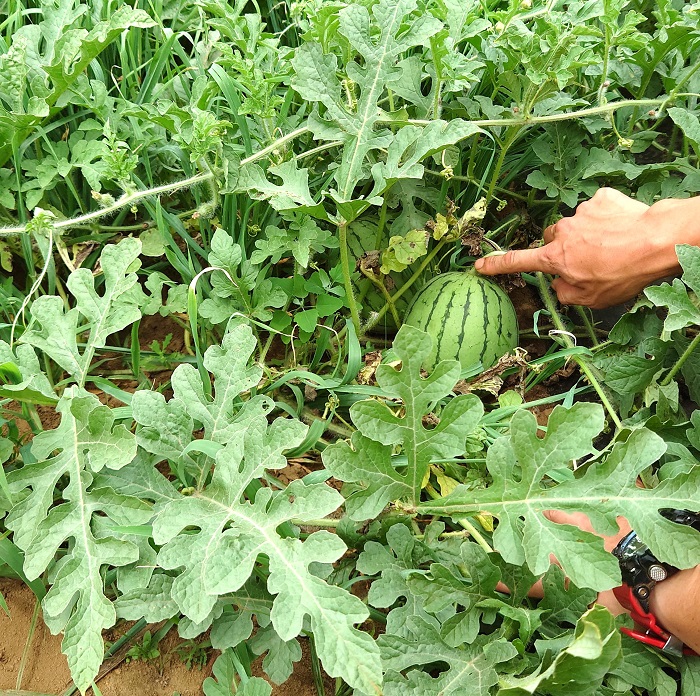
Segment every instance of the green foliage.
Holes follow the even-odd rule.
[[[112,603],[105,597],[101,572],[104,566],[122,567],[139,559],[136,544],[108,534],[95,536],[91,519],[100,512],[116,525],[147,523],[151,516],[151,507],[137,498],[118,493],[109,488],[91,488],[93,474],[105,467],[116,469],[126,466],[136,455],[136,439],[123,425],[114,426],[114,414],[92,395],[77,387],[70,387],[56,406],[62,417],[60,427],[37,436],[32,443],[32,453],[36,461],[21,468],[8,477],[13,494],[27,493],[8,515],[6,524],[14,533],[14,541],[25,553],[25,572],[30,580],[38,578],[54,560],[54,556],[65,541],[71,540],[70,549],[52,571],[53,584],[43,602],[44,619],[54,632],[63,631],[63,646],[75,683],[83,690],[89,686],[102,662],[104,652],[101,631],[115,624],[116,614]],[[62,503],[52,507],[55,488],[64,475],[69,482],[61,492]]]
[[[554,696],[569,694],[573,688],[578,693],[591,695],[598,693],[606,672],[616,665],[620,658],[620,633],[616,629],[613,618],[609,612],[601,607],[595,607],[584,614],[577,624],[573,639],[569,645],[559,653],[548,668],[537,675],[520,679],[508,680],[506,687],[499,690],[505,696],[520,696],[526,694],[542,693]]]
[[[208,677],[204,680],[203,689],[205,696],[262,696],[270,696],[272,688],[264,679],[257,677],[247,677],[236,684],[235,677],[236,673],[236,663],[232,651],[227,650],[218,657],[213,668],[213,677]]]
[[[108,336],[123,329],[139,319],[141,315],[139,308],[142,292],[137,283],[136,273],[131,270],[132,266],[139,267],[138,259],[141,249],[140,241],[129,237],[117,245],[106,247],[101,259],[104,276],[104,290],[101,297],[97,292],[93,275],[88,268],[79,268],[70,275],[67,285],[75,299],[75,306],[66,311],[61,298],[54,296],[41,296],[31,306],[32,321],[22,337],[23,342],[41,350],[65,370],[80,386],[84,385],[96,350],[105,346]],[[78,334],[87,330],[90,336],[81,354],[78,345]]]
[[[659,286],[653,286],[646,289],[645,294],[655,306],[667,308],[667,312],[664,324],[664,332],[668,336],[674,332],[700,323],[700,310],[696,307],[695,298],[700,290],[700,249],[687,245],[678,245],[677,250],[678,258],[683,270],[682,276],[673,280],[672,284],[664,283]],[[693,296],[689,295],[689,289],[693,292]]]
[[[73,0],[61,0],[56,3],[42,3],[42,22],[25,25],[13,34],[11,47],[0,56],[0,98],[4,103],[0,104],[0,141],[4,143],[0,150],[0,162],[5,163],[11,150],[11,143],[18,144],[41,122],[75,82],[81,78],[88,65],[128,27],[151,27],[156,23],[143,11],[123,6],[111,14],[108,20],[92,23],[86,16],[88,7]]]
[[[257,656],[268,679],[282,684],[303,656],[304,640],[343,694],[584,694],[695,695],[700,678],[693,661],[658,655],[620,635],[618,619],[593,604],[598,591],[619,583],[619,570],[597,534],[614,534],[621,514],[659,557],[684,569],[700,562],[700,535],[659,515],[664,507],[696,508],[700,449],[699,250],[678,246],[683,276],[651,288],[599,345],[551,348],[535,362],[517,356],[484,375],[472,374],[451,360],[422,371],[433,337],[400,323],[414,292],[439,273],[464,269],[482,252],[533,244],[542,228],[606,184],[645,200],[700,193],[698,107],[700,46],[697,3],[602,0],[563,3],[447,0],[382,0],[254,4],[211,0],[139,4],[146,9],[72,0],[37,0],[4,13],[0,31],[0,390],[1,399],[0,559],[36,591],[49,629],[60,633],[76,687],[85,693],[104,659],[102,632],[120,620],[176,623],[187,646],[208,630],[213,649],[223,651],[203,685],[206,696],[270,696],[271,686],[249,670]],[[551,509],[586,513],[597,535],[548,520]],[[588,382],[561,370],[571,356],[589,360]],[[538,422],[529,411],[535,385],[537,407],[561,404]],[[149,633],[132,657],[157,655]],[[594,400],[589,381],[597,379],[610,419]],[[540,578],[545,598],[527,597]]]
[[[610,535],[617,531],[617,515],[624,516],[657,557],[678,567],[691,567],[700,561],[700,540],[691,528],[679,528],[658,514],[659,509],[674,507],[691,509],[694,505],[697,470],[665,481],[651,492],[636,486],[637,476],[664,454],[666,446],[662,439],[649,430],[634,430],[625,441],[616,443],[604,461],[591,464],[578,479],[551,486],[543,478],[593,452],[592,439],[602,430],[603,410],[599,405],[580,403],[569,409],[556,407],[549,418],[547,435],[541,439],[537,437],[537,425],[534,415],[522,410],[513,416],[508,437],[499,439],[489,450],[486,461],[494,482],[487,492],[476,493],[458,488],[441,502],[422,504],[421,509],[430,514],[462,515],[484,509],[498,518],[500,523],[494,532],[494,546],[508,562],[519,565],[525,562],[535,575],[543,573],[549,565],[551,549],[556,548],[558,560],[567,574],[577,585],[604,591],[620,584],[619,568],[616,559],[604,550],[600,538],[572,526],[553,523],[542,514],[544,510],[581,511],[587,513],[598,533]],[[684,541],[677,546],[664,543],[669,533]]]
[[[426,380],[420,376],[421,365],[430,351],[432,341],[427,335],[409,326],[403,326],[396,338],[393,350],[401,362],[401,369],[381,364],[377,370],[377,380],[386,397],[401,400],[406,414],[398,417],[387,405],[373,400],[359,401],[351,407],[351,416],[358,430],[350,443],[338,442],[324,451],[324,465],[339,480],[362,483],[360,489],[348,496],[347,507],[350,518],[361,520],[374,517],[392,500],[402,498],[417,502],[432,457],[452,457],[464,451],[466,439],[475,428],[483,412],[483,407],[476,396],[465,395],[452,399],[440,414],[440,423],[430,430],[423,425],[423,419],[441,399],[448,395],[459,377],[460,367],[457,361],[443,361]],[[391,462],[393,447],[400,445],[407,462],[405,473],[397,472]]]
[[[145,631],[140,644],[136,643],[128,651],[124,662],[137,661],[143,661],[145,662],[152,661],[160,657],[161,655],[158,645],[149,631]]]

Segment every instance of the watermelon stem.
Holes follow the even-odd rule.
[[[575,307],[576,312],[578,313],[584,324],[585,329],[592,342],[594,346],[598,346],[599,342],[596,334],[594,326],[588,313],[584,307],[577,305]]]
[[[375,238],[375,244],[374,249],[378,250],[382,249],[384,241],[384,231],[386,223],[387,213],[387,198],[385,195],[380,211],[379,221]]]
[[[358,336],[362,335],[362,330],[359,312],[355,297],[350,266],[347,232],[348,222],[343,220],[338,224],[339,236],[339,247],[342,272],[347,303],[355,330]]]
[[[371,282],[374,285],[378,288],[385,300],[396,326],[401,326],[401,321],[397,312],[394,300],[385,285],[382,278],[377,276],[372,273],[367,271],[363,268],[360,269],[364,276],[368,278]]]
[[[510,129],[501,145],[501,149],[492,174],[490,183],[487,191],[486,198],[487,204],[490,203],[493,197],[506,156],[510,148],[517,138],[523,126],[517,126]]]
[[[571,355],[572,359],[577,363],[580,369],[599,396],[604,407],[618,430],[622,430],[622,424],[596,374],[597,370],[581,355]],[[575,344],[569,336],[569,332],[557,310],[555,302],[549,290],[549,281],[543,273],[537,272],[537,276],[539,291],[543,302],[557,330],[561,332],[560,336],[568,348],[574,348]]]
[[[666,376],[660,383],[660,386],[668,386],[677,373],[683,366],[686,361],[700,343],[700,333],[698,333],[691,342]]]
[[[493,549],[468,518],[461,518],[456,520],[459,525],[471,535],[475,542],[480,546],[488,553],[492,553]],[[425,487],[425,490],[432,499],[439,499],[443,497],[429,482]]]
[[[442,238],[432,251],[425,257],[420,265],[413,274],[391,298],[392,303],[395,303],[416,281],[434,258],[445,245],[447,242],[447,238]],[[389,302],[385,304],[381,309],[369,319],[364,328],[365,332],[370,330],[377,324],[390,308]]]

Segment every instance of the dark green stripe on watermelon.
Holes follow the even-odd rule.
[[[414,298],[406,314],[405,323],[427,332],[433,340],[433,349],[424,366],[430,372],[439,361],[446,359],[458,359],[464,368],[468,368],[480,361],[486,370],[493,365],[503,355],[517,347],[518,326],[515,311],[506,293],[493,282],[474,273],[453,272],[440,275],[428,282]]]
[[[446,330],[443,330],[438,332],[437,340],[434,339],[434,349],[436,354],[440,354],[443,339],[447,333]],[[445,317],[446,321],[449,321],[450,314],[457,295],[456,293],[452,293],[450,297],[447,307],[445,311]]]
[[[468,291],[466,299],[463,306],[463,310],[461,324],[460,333],[457,341],[458,345],[462,345],[464,338],[465,333],[465,329],[469,315],[471,303],[471,295],[474,289],[475,288],[470,287]]]

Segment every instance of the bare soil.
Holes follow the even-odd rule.
[[[147,662],[123,662],[99,680],[98,686],[103,696],[201,696],[203,679],[211,675],[213,663],[219,653],[211,650],[207,664],[200,670],[194,667],[189,671],[174,650],[182,642],[174,629],[159,645],[162,658]],[[22,654],[26,643],[35,603],[34,594],[20,580],[0,579],[0,589],[10,609],[10,617],[0,610],[0,696],[7,690],[15,689]],[[21,686],[24,696],[61,695],[72,682],[65,657],[60,650],[61,636],[52,636],[40,618],[31,642]],[[303,657],[286,683],[280,686],[273,686],[273,696],[317,696],[313,681],[308,645],[302,641]],[[326,693],[332,693],[333,681],[327,678]],[[258,662],[254,671],[259,676],[263,676]],[[87,694],[92,696],[92,689]]]

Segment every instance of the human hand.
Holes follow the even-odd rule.
[[[578,205],[574,216],[565,218],[546,228],[543,235],[545,245],[539,248],[510,251],[503,255],[479,259],[475,264],[476,270],[486,275],[539,271],[558,276],[551,285],[562,304],[576,304],[599,308],[618,304],[634,297],[652,282],[678,271],[679,267],[675,249],[675,243],[681,243],[678,217],[674,214],[675,208],[681,209],[689,201],[663,201],[650,207],[612,188],[600,188],[591,199]]]
[[[593,527],[588,516],[583,513],[567,513],[556,510],[548,510],[543,513],[549,520],[558,524],[568,524],[577,527],[583,531],[589,532],[600,536]],[[599,592],[596,603],[607,608],[613,615],[617,615],[628,612],[617,600],[612,589]],[[623,537],[627,535],[631,530],[629,523],[622,516],[617,518],[619,532],[612,536],[602,536],[605,550],[611,553]]]
[[[543,512],[546,518],[558,524],[567,524],[577,527],[583,531],[589,532],[600,536],[593,527],[588,516],[582,513],[568,513],[556,510],[548,510]],[[596,603],[605,607],[614,615],[628,612],[617,600],[612,590],[607,590],[599,593]],[[625,518],[617,517],[619,533],[608,537],[602,536],[605,550],[611,552],[623,537],[632,530]],[[543,598],[543,587],[541,579],[530,590],[528,594],[531,598]],[[499,583],[497,590],[509,593],[509,590],[503,583]],[[552,563],[558,564],[556,557],[553,553],[550,557]]]

